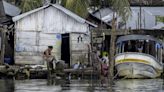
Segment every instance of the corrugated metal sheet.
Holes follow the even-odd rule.
[[[155,26],[151,28],[155,29],[164,29],[164,23],[160,23]]]
[[[142,7],[141,10],[142,9],[141,13],[142,12],[141,16],[143,16],[141,18],[142,22],[141,20],[142,26],[141,28],[144,29],[152,29],[152,26],[153,28],[156,24],[156,15],[161,14],[161,16],[163,16],[162,13],[164,9],[164,7]],[[133,29],[138,29],[139,28],[138,21],[140,9],[141,8],[137,7],[131,7],[132,11],[132,17],[128,20],[127,24],[127,28],[131,27],[129,28]],[[153,14],[156,12],[160,12],[161,13]]]
[[[142,22],[141,20],[142,24],[142,29],[152,29],[152,27],[156,26],[156,20],[155,16],[164,16],[164,7],[142,7],[142,20],[141,18]],[[131,7],[132,15],[127,22],[127,23],[126,27],[129,28],[133,29],[137,29],[139,28],[138,21],[139,15],[138,15],[140,11],[140,7]],[[100,9],[101,10],[94,12],[96,13],[93,13],[94,16],[100,19],[105,22],[110,22],[112,20],[113,16],[113,11],[109,8],[104,8]],[[120,20],[122,19],[118,18],[118,23],[122,21]]]
[[[2,0],[3,2],[4,10],[7,15],[12,16],[16,16],[20,14],[21,12],[21,10],[17,7],[13,5],[6,2],[7,1]]]
[[[147,13],[148,11],[151,15],[158,16],[164,16],[164,7],[142,7],[142,9],[144,9]]]
[[[98,10],[92,14],[94,15],[94,16],[100,19],[108,15],[113,13],[113,11],[109,8],[103,8],[99,10]]]

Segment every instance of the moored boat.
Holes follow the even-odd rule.
[[[127,36],[122,36],[118,38],[117,42],[117,46],[115,60],[115,67],[118,73],[118,76],[122,77],[131,78],[155,78],[160,76],[163,71],[163,57],[162,59],[164,45],[163,42],[151,36],[147,35],[125,35]]]

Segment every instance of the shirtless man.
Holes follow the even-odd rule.
[[[51,71],[53,68],[53,60],[56,58],[53,57],[51,52],[53,48],[52,46],[48,46],[48,49],[45,50],[43,56],[44,59],[47,64],[47,66]]]

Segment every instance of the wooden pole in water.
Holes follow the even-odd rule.
[[[115,11],[113,14],[112,27],[111,34],[110,47],[110,52],[109,50],[110,55],[109,60],[110,60],[109,65],[110,65],[109,72],[109,76],[110,82],[108,83],[112,84],[113,83],[114,69],[114,61],[115,47],[116,35],[115,34],[116,24],[115,26],[116,21],[115,16]]]
[[[139,30],[141,30],[142,26],[142,11],[141,4],[141,0],[139,0],[140,6],[139,12],[140,10],[139,15],[139,24],[140,22],[139,26]]]

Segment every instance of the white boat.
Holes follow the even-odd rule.
[[[164,46],[163,42],[151,36],[147,35],[125,35],[127,36],[122,36],[118,38],[117,43],[116,42],[117,46],[115,60],[115,67],[117,71],[118,76],[128,78],[155,78],[160,76],[163,71],[163,58],[162,58]]]

